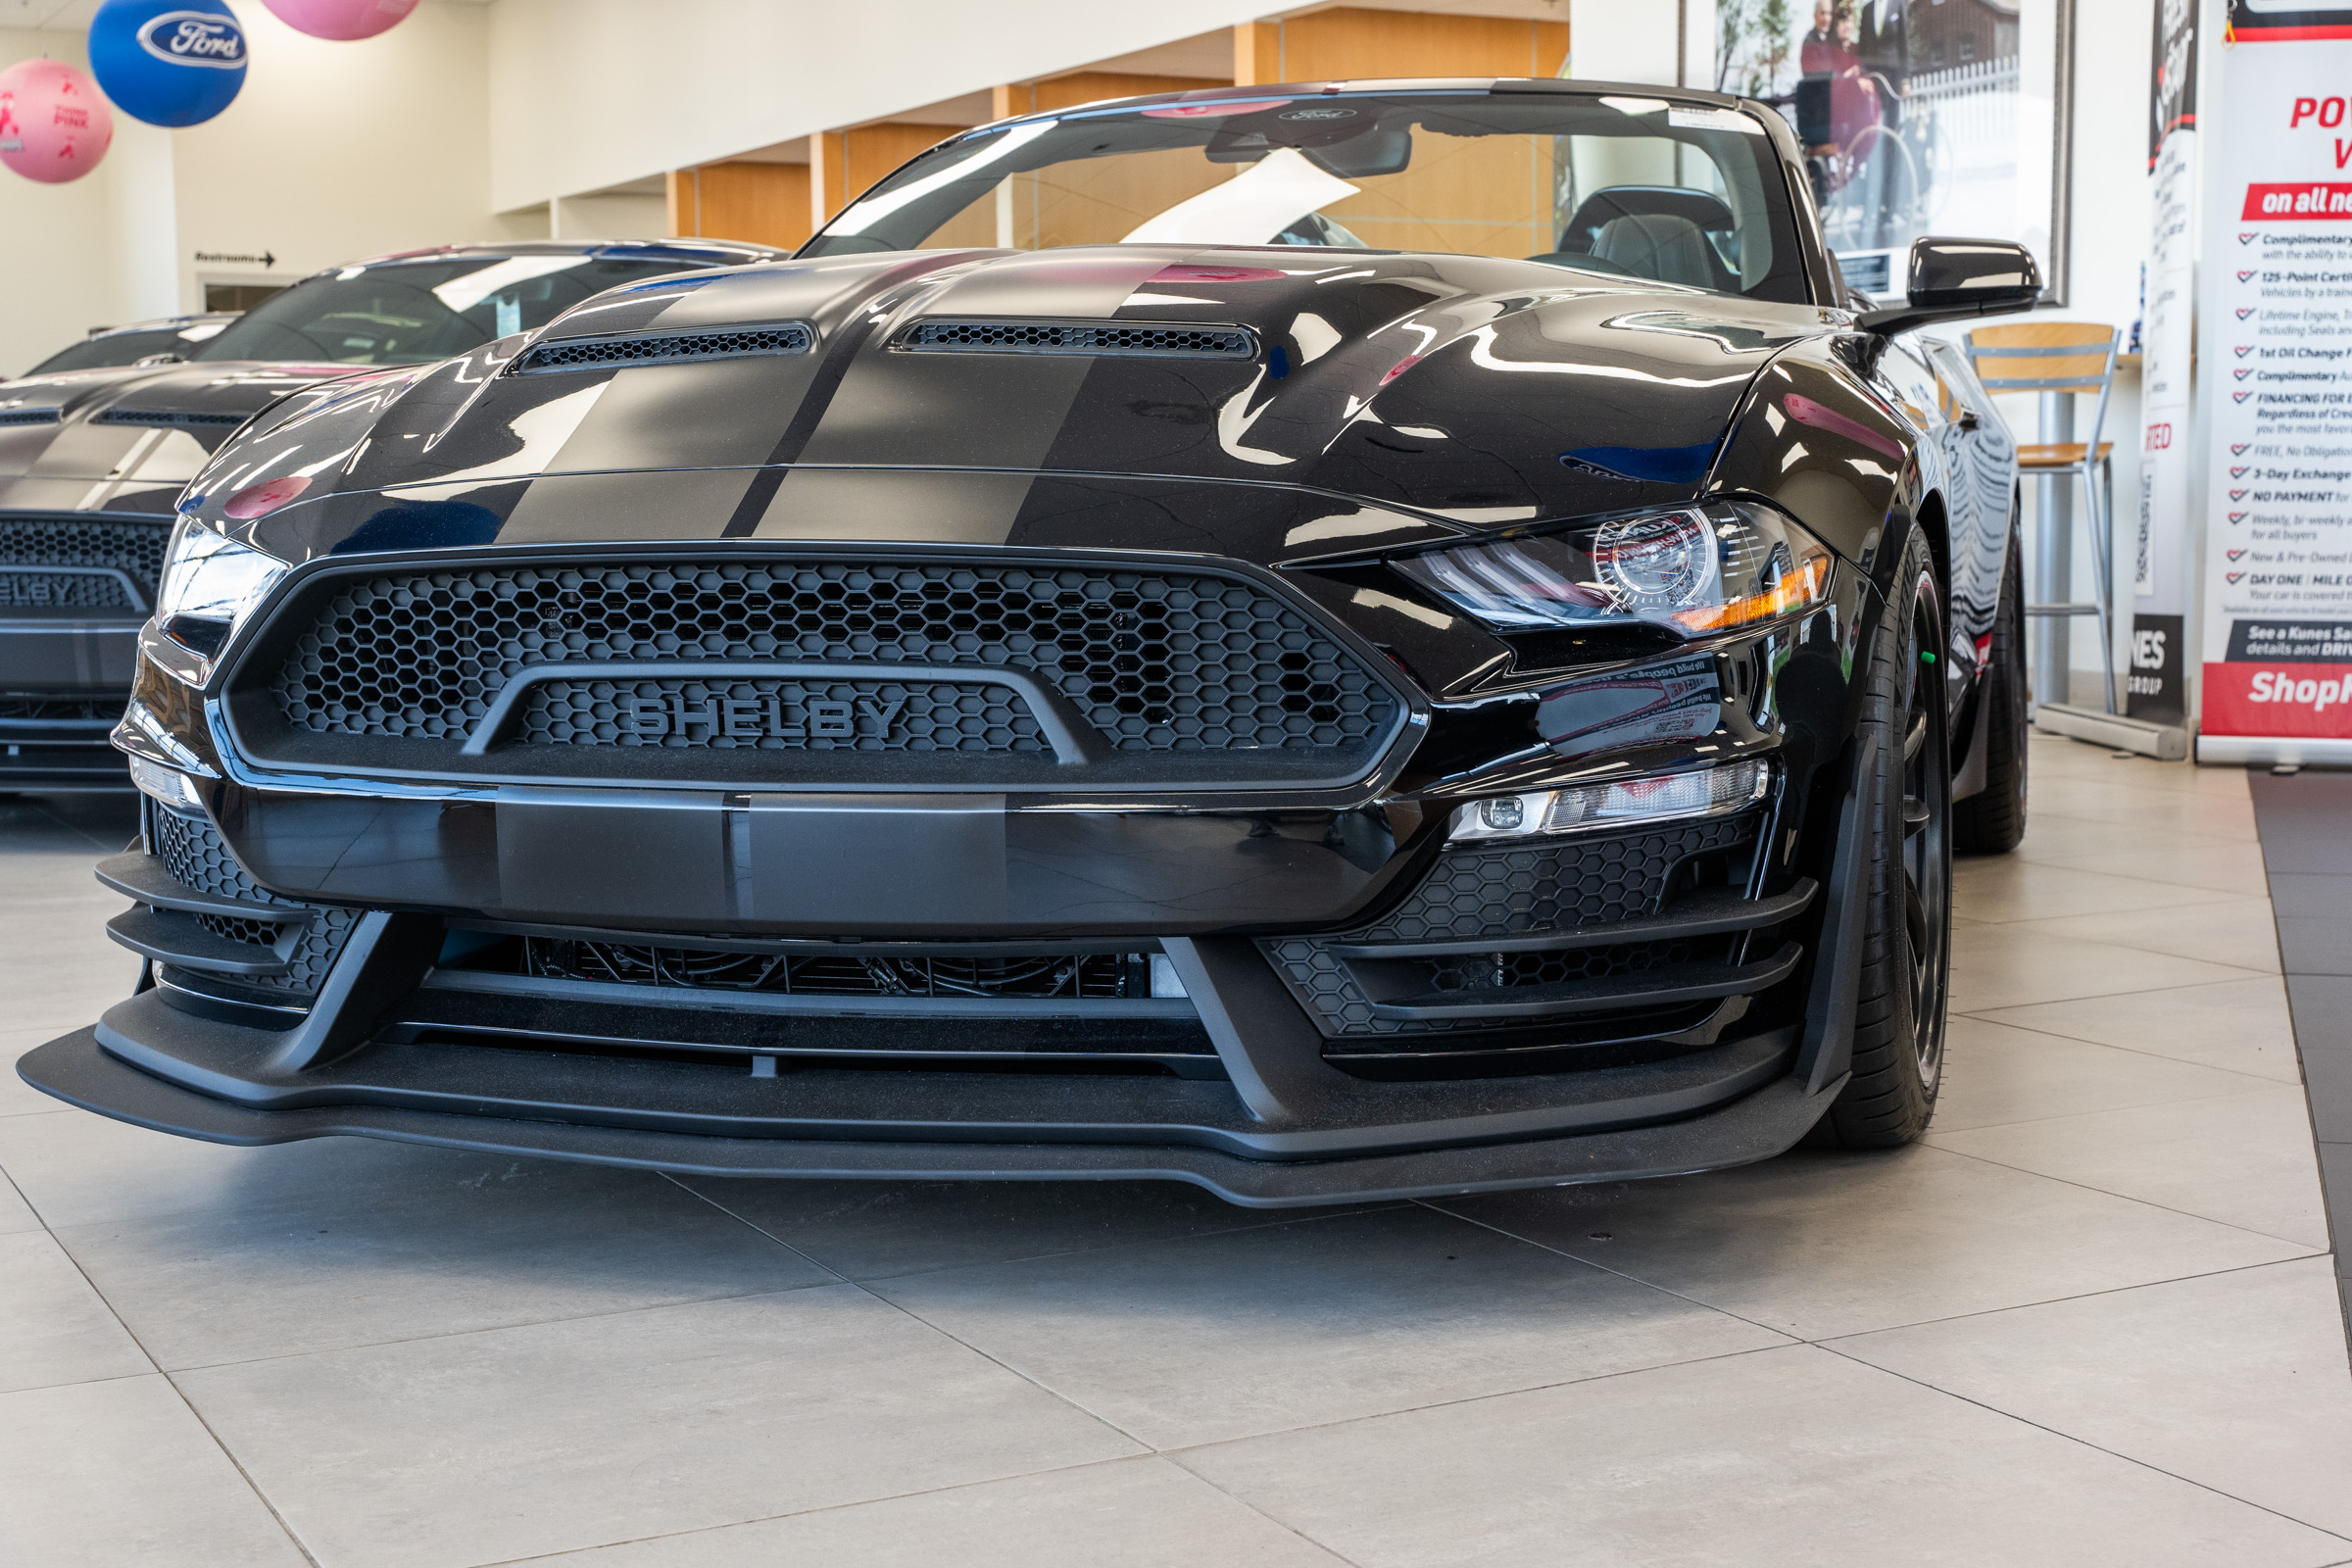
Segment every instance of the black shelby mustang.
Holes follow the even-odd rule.
[[[985,126],[927,152],[854,204],[794,259],[626,286],[444,363],[365,373],[286,397],[237,434],[189,484],[119,741],[147,796],[144,846],[100,869],[133,904],[109,929],[148,961],[138,994],[21,1065],[48,1093],[152,1128],[232,1143],[351,1134],[708,1173],[889,1177],[1167,1177],[1261,1206],[1600,1180],[1747,1162],[1807,1137],[1870,1147],[1917,1137],[1933,1109],[1942,1047],[1953,849],[2007,850],[2024,826],[2014,450],[1962,359],[1907,329],[2034,300],[2032,259],[1998,241],[1920,241],[1905,309],[1871,311],[1839,287],[1788,127],[1763,106],[1700,92],[1485,79],[1261,87],[1130,101]]]

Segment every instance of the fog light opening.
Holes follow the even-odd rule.
[[[168,808],[182,814],[200,815],[204,813],[203,802],[193,780],[186,775],[136,754],[131,754],[128,758],[130,777],[138,789]]]

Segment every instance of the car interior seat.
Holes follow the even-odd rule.
[[[1615,217],[1603,224],[1592,242],[1592,256],[1638,277],[1704,289],[1716,288],[1719,268],[1700,228],[1687,218],[1660,214],[1640,214]]]

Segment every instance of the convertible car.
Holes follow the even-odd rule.
[[[545,325],[560,312],[616,284],[781,256],[766,247],[701,241],[651,243],[560,242],[454,247],[384,257],[312,276],[240,318],[217,316],[114,330],[64,351],[24,379],[0,383],[0,792],[129,788],[121,758],[107,743],[131,686],[138,627],[152,610],[176,497],[245,419],[289,392],[365,368],[433,364],[510,333]]]
[[[1920,241],[1904,306],[1875,310],[1840,287],[1788,126],[1757,103],[1647,87],[1487,79],[1306,84],[1135,99],[992,124],[946,140],[856,200],[790,261],[631,284],[436,364],[375,369],[284,397],[213,455],[187,486],[119,740],[146,796],[144,845],[100,868],[132,903],[109,929],[147,962],[137,994],[21,1063],[53,1096],[148,1127],[234,1144],[347,1134],[681,1171],[763,1176],[1176,1179],[1264,1206],[1630,1178],[1758,1160],[1805,1139],[1868,1148],[1916,1138],[1936,1102],[1944,1030],[1952,853],[2013,846],[2026,809],[2014,448],[1963,359],[1910,329],[2035,300],[2032,258],[1996,240]]]

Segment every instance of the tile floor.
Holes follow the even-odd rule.
[[[1745,1170],[1657,1183],[1269,1217],[1174,1187],[975,1188],[697,1182],[341,1140],[240,1152],[141,1133],[0,1085],[0,1563],[445,1568],[521,1561],[644,1568],[780,1562],[952,1565],[2308,1565],[2352,1563],[2352,1395],[2307,1115],[2244,774],[2132,760],[2037,738],[2033,835],[2016,857],[1961,865],[1959,969],[1947,1090],[1929,1141],[1892,1155],[1792,1155]],[[119,806],[0,801],[0,1046],[20,1050],[88,1020],[131,979],[86,866],[130,832]]]

